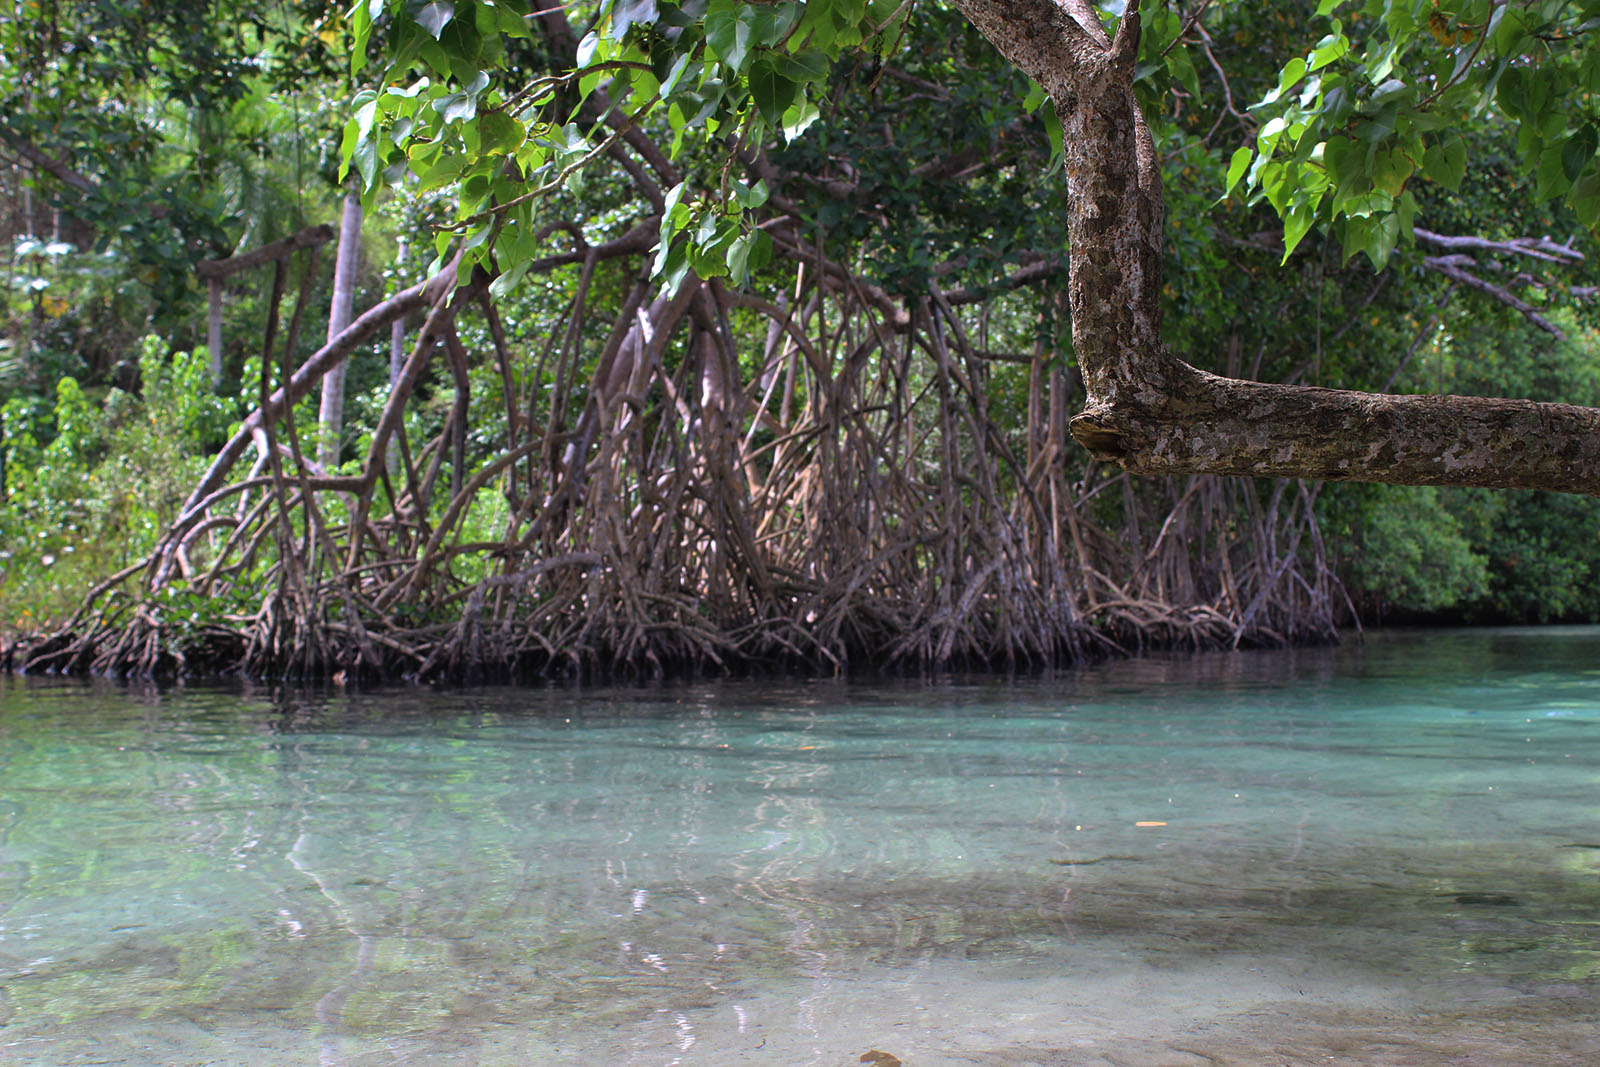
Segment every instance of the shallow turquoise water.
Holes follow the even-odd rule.
[[[914,1067],[942,1064],[1594,1064],[1600,1050],[1600,629],[1386,635],[1345,649],[1167,658],[1109,665],[1048,678],[930,684],[734,683],[649,689],[327,692],[148,690],[0,679],[0,1062],[186,1064],[851,1064],[878,1048]]]

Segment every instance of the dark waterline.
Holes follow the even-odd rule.
[[[735,683],[631,689],[267,694],[0,680],[0,1063],[848,1064],[877,1047],[907,1064],[1591,1064],[1600,1051],[1600,629],[1398,633],[1341,649],[1148,658],[1043,678],[910,684]]]

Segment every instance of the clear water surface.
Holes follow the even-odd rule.
[[[1600,1056],[1600,629],[1389,634],[1340,649],[1157,658],[1039,678],[922,684],[726,683],[646,689],[323,692],[166,690],[0,678],[0,1064],[855,1064],[875,1049],[907,1065],[1596,1064]]]

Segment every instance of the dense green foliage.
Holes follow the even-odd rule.
[[[92,399],[72,376],[58,380],[52,408],[38,395],[17,394],[4,403],[6,494],[0,505],[0,556],[4,577],[0,598],[7,612],[0,622],[19,631],[70,611],[86,586],[132,563],[149,550],[203,468],[207,451],[242,406],[242,402],[212,395],[205,352],[169,354],[161,339],[149,336],[139,343],[140,396],[112,386],[101,401]]]
[[[990,418],[1027,455],[1030,351],[1061,351],[1057,369],[1072,370],[1061,305],[1052,286],[1011,288],[1007,275],[1061,262],[1063,182],[1052,169],[1061,135],[1050,104],[952,9],[879,0],[814,0],[752,5],[722,0],[610,0],[571,7],[576,63],[512,0],[229,6],[30,2],[0,21],[0,146],[11,209],[0,372],[0,626],[22,631],[69,610],[81,589],[148,550],[236,419],[291,368],[262,367],[255,341],[268,314],[268,271],[229,280],[224,381],[214,388],[198,349],[204,298],[193,264],[257,247],[335,214],[341,179],[366,192],[365,303],[424,278],[457,251],[492,273],[514,360],[478,360],[466,373],[485,388],[507,381],[524,406],[473,404],[461,449],[486,460],[515,421],[556,423],[579,410],[610,324],[598,318],[576,325],[583,373],[551,380],[543,371],[575,298],[621,307],[635,279],[626,263],[527,272],[572,228],[591,247],[648,224],[659,236],[651,287],[669,290],[689,276],[797,292],[806,248],[852,266],[891,303],[935,287],[988,295],[973,313]],[[1585,292],[1600,278],[1590,231],[1600,217],[1594,97],[1600,62],[1587,3],[1328,3],[1311,16],[1297,4],[1148,5],[1140,90],[1163,163],[1169,212],[1166,320],[1170,343],[1195,364],[1245,377],[1366,389],[1518,396],[1600,406],[1594,312]],[[1315,497],[1316,517],[1359,609],[1378,617],[1525,621],[1600,620],[1600,502],[1585,498],[1332,485]],[[1474,270],[1563,332],[1558,340],[1517,309],[1432,268],[1416,229],[1499,242],[1548,234],[1590,257],[1554,265],[1492,250]],[[376,341],[353,360],[343,459],[364,456],[390,387]],[[1094,495],[1081,510],[1144,546],[1179,490],[1150,485]],[[449,424],[453,382],[431,370],[406,420],[415,441]],[[635,129],[653,136],[669,157],[642,182],[617,167],[608,151]],[[744,379],[761,380],[765,321],[737,311],[730,322]],[[490,487],[465,539],[490,538],[506,518],[507,500]],[[318,347],[325,305],[304,311],[296,363]],[[1228,531],[1273,494],[1263,485],[1256,501],[1210,521]],[[488,555],[451,564],[466,581],[491,573]],[[1092,469],[1077,453],[1058,461],[1085,487]],[[330,267],[290,265],[291,292],[308,269],[318,290]],[[471,352],[492,347],[485,327],[463,335]],[[689,357],[675,348],[662,357],[675,375]],[[773,440],[771,427],[749,426],[750,441]]]
[[[1496,118],[1516,123],[1517,169],[1533,181],[1536,200],[1563,199],[1584,228],[1600,223],[1600,190],[1595,93],[1600,87],[1600,54],[1593,31],[1600,26],[1600,3],[1558,0],[1530,3],[1471,0],[1448,4],[1377,0],[1362,5],[1324,0],[1315,12],[1327,31],[1306,54],[1288,60],[1255,112],[1264,119],[1253,145],[1238,149],[1229,163],[1229,186],[1243,178],[1282,215],[1286,250],[1291,251],[1325,213],[1337,220],[1344,253],[1364,252],[1381,267],[1402,237],[1408,237],[1420,206],[1411,185],[1418,176],[1454,192],[1482,158],[1464,132]]]

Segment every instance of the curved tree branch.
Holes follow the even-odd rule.
[[[957,0],[957,5],[993,44],[1048,91],[1063,123],[1071,265],[1068,289],[1075,347],[1089,395],[1086,409],[1069,424],[1075,438],[1097,456],[1137,473],[1209,473],[1376,481],[1391,483],[1545,489],[1600,495],[1600,410],[1527,401],[1454,396],[1397,396],[1234,380],[1203,372],[1170,356],[1160,334],[1161,204],[1159,178],[1131,86],[1139,29],[1137,6],[1130,5],[1109,47],[1083,20],[1084,0]],[[1564,259],[1570,249],[1535,241],[1518,247],[1474,248]]]

